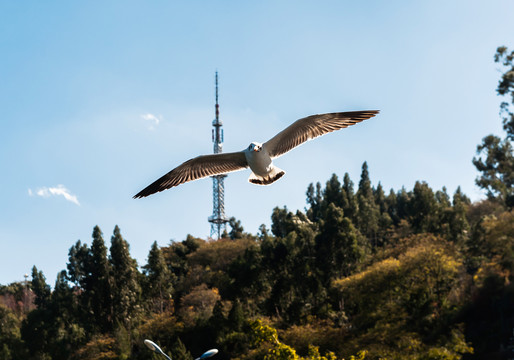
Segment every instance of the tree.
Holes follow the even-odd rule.
[[[290,232],[294,230],[295,226],[293,217],[295,216],[292,212],[288,211],[287,207],[282,208],[276,207],[273,210],[271,217],[272,221],[271,230],[274,236],[279,237],[286,237]]]
[[[93,239],[90,250],[85,262],[85,267],[84,284],[82,298],[84,309],[90,312],[91,316],[88,321],[89,325],[93,327],[93,331],[105,332],[111,330],[113,322],[112,313],[112,291],[110,277],[110,266],[107,256],[107,249],[100,228],[96,225],[92,235]]]
[[[416,181],[413,192],[409,204],[409,220],[415,232],[419,233],[428,232],[436,232],[439,228],[438,209],[438,205],[433,191],[426,182],[422,182]]]
[[[85,288],[86,282],[85,280],[87,275],[87,265],[89,257],[89,249],[86,243],[82,244],[79,239],[74,246],[69,249],[69,260],[67,264],[67,279],[74,283],[78,286]]]
[[[467,344],[460,326],[455,320],[456,310],[462,303],[464,288],[462,280],[463,265],[455,252],[445,246],[445,242],[441,239],[425,235],[418,235],[408,240],[401,252],[394,257],[388,257],[371,265],[359,273],[334,281],[345,306],[344,310],[351,320],[352,328],[349,338],[345,339],[346,344],[345,353],[354,353],[365,347],[369,352],[371,358],[460,359],[462,354],[472,352],[472,348]]]
[[[131,329],[131,323],[137,315],[140,309],[139,305],[141,292],[138,276],[137,263],[130,255],[128,242],[124,240],[117,225],[116,225],[111,238],[110,256],[109,259],[112,275],[112,291],[113,307],[112,313],[114,324],[122,324],[126,329]]]
[[[229,235],[230,239],[234,240],[235,239],[241,239],[244,235],[244,229],[242,225],[241,226],[241,221],[236,219],[235,217],[231,217],[229,220],[229,224],[231,228],[231,230],[228,235]]]
[[[172,349],[172,351],[173,359],[182,360],[193,360],[193,358],[191,354],[186,348],[186,347],[179,337],[177,340],[174,345]]]
[[[320,220],[322,216],[322,212],[321,208],[323,199],[321,191],[321,185],[318,181],[316,184],[316,190],[311,182],[308,187],[306,194],[307,202],[311,207],[305,211],[307,215],[311,221],[316,222]]]
[[[386,197],[382,186],[380,182],[379,182],[374,192],[375,203],[378,207],[379,211],[378,228],[378,245],[383,245],[386,240],[386,235],[389,229],[393,225],[393,221],[389,213],[389,204]]]
[[[340,182],[336,174],[332,174],[331,178],[326,182],[325,188],[323,192],[323,210],[325,210],[331,203],[338,207],[343,208],[344,203],[344,199],[342,191],[342,187]]]
[[[352,220],[355,225],[356,219],[358,208],[356,196],[354,192],[354,185],[350,178],[349,174],[345,172],[343,179],[342,191],[344,199],[343,200],[343,206],[342,208],[345,216]]]
[[[49,302],[50,298],[51,290],[49,285],[47,285],[45,277],[41,271],[38,272],[37,267],[33,265],[32,272],[32,281],[31,283],[32,289],[36,296],[35,300],[35,304],[40,308],[46,308]]]
[[[514,206],[514,156],[512,146],[509,139],[502,140],[498,137],[493,135],[488,135],[482,140],[482,144],[477,146],[477,155],[483,155],[484,157],[473,158],[473,163],[478,171],[483,174],[476,179],[476,184],[486,191],[488,198],[495,199],[509,207]]]
[[[369,175],[367,163],[365,161],[362,166],[361,178],[359,184],[359,188],[357,194],[357,201],[358,205],[357,216],[357,226],[360,232],[367,238],[371,245],[373,247],[377,245],[377,235],[380,215],[378,206],[376,205]]]
[[[21,323],[20,319],[16,316],[14,312],[6,307],[2,304],[0,304],[0,358],[7,360],[21,359],[26,357],[20,331]]]
[[[477,185],[485,190],[489,199],[495,199],[510,208],[514,207],[514,156],[511,141],[514,141],[514,113],[511,106],[514,105],[514,51],[508,52],[507,48],[503,46],[498,48],[495,57],[495,62],[502,64],[506,69],[502,75],[497,88],[497,93],[502,96],[511,96],[510,103],[502,101],[500,114],[503,114],[503,123],[506,136],[503,140],[494,135],[488,135],[482,140],[482,144],[477,146],[477,154],[479,157],[473,158],[473,163],[477,169],[481,174],[476,180]]]
[[[508,52],[508,47],[502,46],[497,49],[494,59],[496,63],[500,63],[507,68],[502,75],[497,88],[497,92],[499,95],[506,96],[510,95],[511,99],[511,104],[514,105],[514,51]],[[510,140],[514,140],[514,113],[511,109],[509,103],[503,102],[501,105],[501,112],[504,114],[503,123],[507,136]]]
[[[316,238],[316,257],[318,265],[324,275],[323,285],[328,286],[335,277],[348,276],[355,270],[357,264],[364,254],[360,239],[360,234],[348,218],[344,217],[343,211],[332,203],[328,207],[324,221]]]
[[[143,271],[146,277],[144,294],[148,301],[153,304],[153,310],[156,310],[161,313],[164,311],[166,301],[171,299],[172,292],[173,290],[171,278],[172,274],[169,270],[165,262],[165,260],[161,250],[158,246],[155,240],[148,255],[148,263],[143,267]]]

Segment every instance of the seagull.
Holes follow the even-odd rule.
[[[245,149],[238,152],[222,153],[198,156],[183,163],[166,174],[136,194],[133,198],[142,198],[187,182],[211,176],[215,176],[245,169],[249,167],[252,172],[248,180],[251,183],[259,185],[270,185],[285,175],[285,171],[275,166],[272,161],[307,141],[323,135],[361,122],[378,114],[379,110],[366,110],[361,111],[329,113],[313,115],[297,120],[265,143],[253,142]]]

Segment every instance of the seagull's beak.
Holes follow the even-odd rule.
[[[258,152],[259,150],[260,149],[256,146],[254,146],[254,150],[253,148],[254,152]]]

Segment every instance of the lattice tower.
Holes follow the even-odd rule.
[[[213,214],[208,219],[211,225],[210,237],[220,239],[223,232],[226,228],[226,223],[230,220],[225,216],[224,197],[224,178],[228,175],[220,175],[212,176],[213,182]],[[218,74],[216,71],[215,80],[215,97],[216,101],[215,108],[215,118],[212,123],[213,127],[212,132],[212,137],[214,152],[215,154],[223,152],[223,134],[222,123],[219,118],[218,89]]]

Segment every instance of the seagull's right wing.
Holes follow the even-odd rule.
[[[157,180],[135,195],[133,198],[141,198],[179,185],[190,181],[199,179],[210,176],[218,175],[245,169],[248,165],[244,152],[233,152],[199,156],[185,162]]]
[[[353,125],[375,116],[380,111],[376,110],[368,110],[364,111],[343,112],[335,113],[329,113],[309,116],[298,120],[276,135],[270,140],[263,144],[272,158],[280,156],[307,141],[328,133],[334,131]]]

